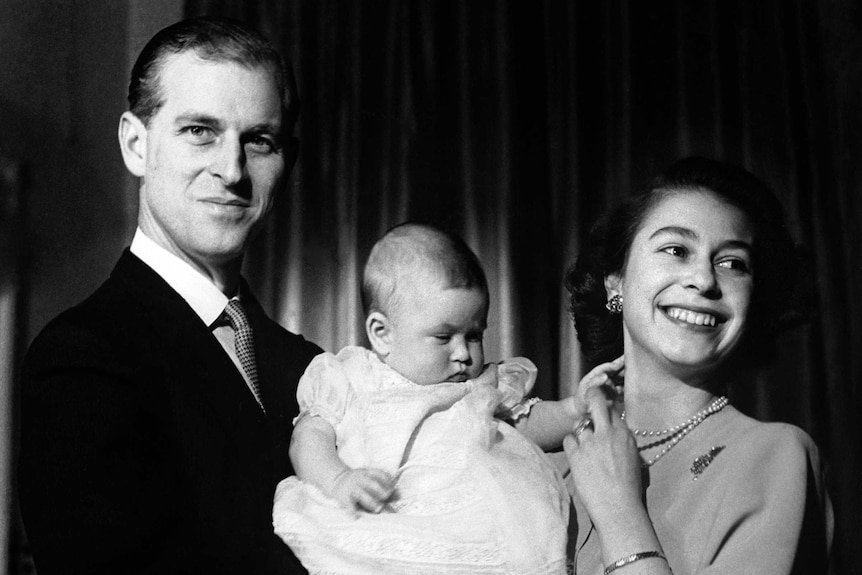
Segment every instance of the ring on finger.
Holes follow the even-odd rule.
[[[582,421],[580,421],[573,431],[575,438],[578,438],[581,433],[588,429],[593,429],[593,423],[592,419],[587,415]]]

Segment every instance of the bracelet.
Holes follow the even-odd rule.
[[[659,551],[653,550],[655,551],[650,551],[635,553],[614,562],[607,566],[604,570],[603,575],[608,575],[617,569],[643,559],[652,558],[659,558],[667,561],[665,556]]]

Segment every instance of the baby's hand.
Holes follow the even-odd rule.
[[[337,475],[333,483],[332,496],[343,506],[351,510],[362,510],[378,514],[393,494],[395,487],[395,478],[383,470],[370,468],[361,468],[359,469],[348,469]]]

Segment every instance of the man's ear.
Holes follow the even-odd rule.
[[[604,284],[607,296],[607,300],[616,295],[622,295],[623,282],[622,277],[618,274],[610,274],[604,278]]]
[[[385,357],[389,354],[391,345],[392,333],[392,325],[388,317],[379,311],[374,311],[369,314],[365,322],[366,332],[370,343],[374,351],[380,356]]]
[[[134,175],[138,177],[143,177],[145,173],[147,144],[147,130],[143,122],[132,113],[128,111],[121,115],[118,130],[118,136],[120,148],[126,168]]]

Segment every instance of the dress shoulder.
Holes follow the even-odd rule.
[[[376,384],[379,378],[375,377],[374,357],[372,351],[356,346],[349,346],[342,349],[337,355],[329,352],[321,353],[313,358],[299,382],[297,390],[297,399],[300,411],[297,421],[302,417],[312,415],[320,416],[334,427],[341,421],[349,404],[357,392],[361,392]]]
[[[819,452],[812,438],[803,430],[791,424],[775,422],[761,422],[733,410],[725,428],[729,433],[713,438],[728,445],[728,454],[720,454],[725,461],[719,466],[721,481],[715,482],[715,491],[703,491],[717,498],[713,502],[715,515],[704,541],[706,573],[740,572],[745,569],[760,573],[812,573],[825,572],[826,559],[831,542],[833,521],[831,504],[825,490]]]

